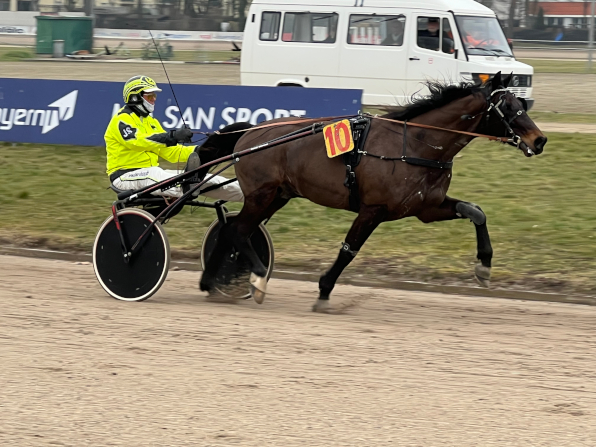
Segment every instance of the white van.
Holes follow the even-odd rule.
[[[407,102],[413,94],[426,92],[423,81],[436,80],[444,82],[481,81],[498,72],[514,74],[510,88],[517,96],[524,97],[531,107],[533,67],[516,61],[494,12],[473,0],[319,0],[253,0],[245,27],[241,61],[241,85],[272,86],[287,86],[364,89],[362,103],[366,105],[395,105]]]

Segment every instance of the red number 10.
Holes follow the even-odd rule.
[[[345,123],[341,122],[334,126],[330,126],[325,129],[325,137],[329,143],[331,153],[331,157],[337,155],[336,148],[339,153],[343,153],[349,148],[350,144],[350,138],[349,131]],[[343,142],[340,134],[340,130],[343,134]]]

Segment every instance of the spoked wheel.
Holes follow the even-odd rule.
[[[249,280],[251,272],[251,265],[248,258],[232,249],[224,256],[224,261],[217,274],[215,280],[215,289],[224,296],[237,299],[247,299],[251,297],[249,290]],[[259,258],[267,269],[267,281],[271,277],[274,263],[274,250],[271,238],[267,230],[263,224],[260,224],[258,228],[252,235],[250,239],[251,243]],[[208,228],[202,243],[201,256],[201,263],[204,272],[206,266],[206,262],[209,258],[217,242],[221,225],[217,218]],[[238,212],[226,213],[226,218],[227,222],[232,222],[236,217]]]
[[[95,240],[93,248],[93,261],[95,273],[100,284],[107,293],[118,300],[129,301],[142,301],[147,299],[159,289],[165,280],[168,272],[170,261],[170,249],[167,237],[161,225],[157,222],[146,237],[140,248],[136,249],[129,262],[125,262],[119,234],[112,215],[101,226]],[[129,250],[153,220],[153,216],[145,211],[134,208],[118,211],[117,215],[121,226],[126,246]]]

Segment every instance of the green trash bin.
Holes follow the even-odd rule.
[[[53,54],[53,42],[56,40],[64,40],[64,54],[70,54],[76,51],[85,50],[91,52],[93,40],[93,18],[84,16],[78,17],[46,16],[36,16],[37,25],[36,50],[36,54]]]

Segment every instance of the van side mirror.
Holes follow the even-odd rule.
[[[458,51],[459,51],[458,49],[454,49],[453,54],[454,54],[454,58],[457,59],[458,59]]]

